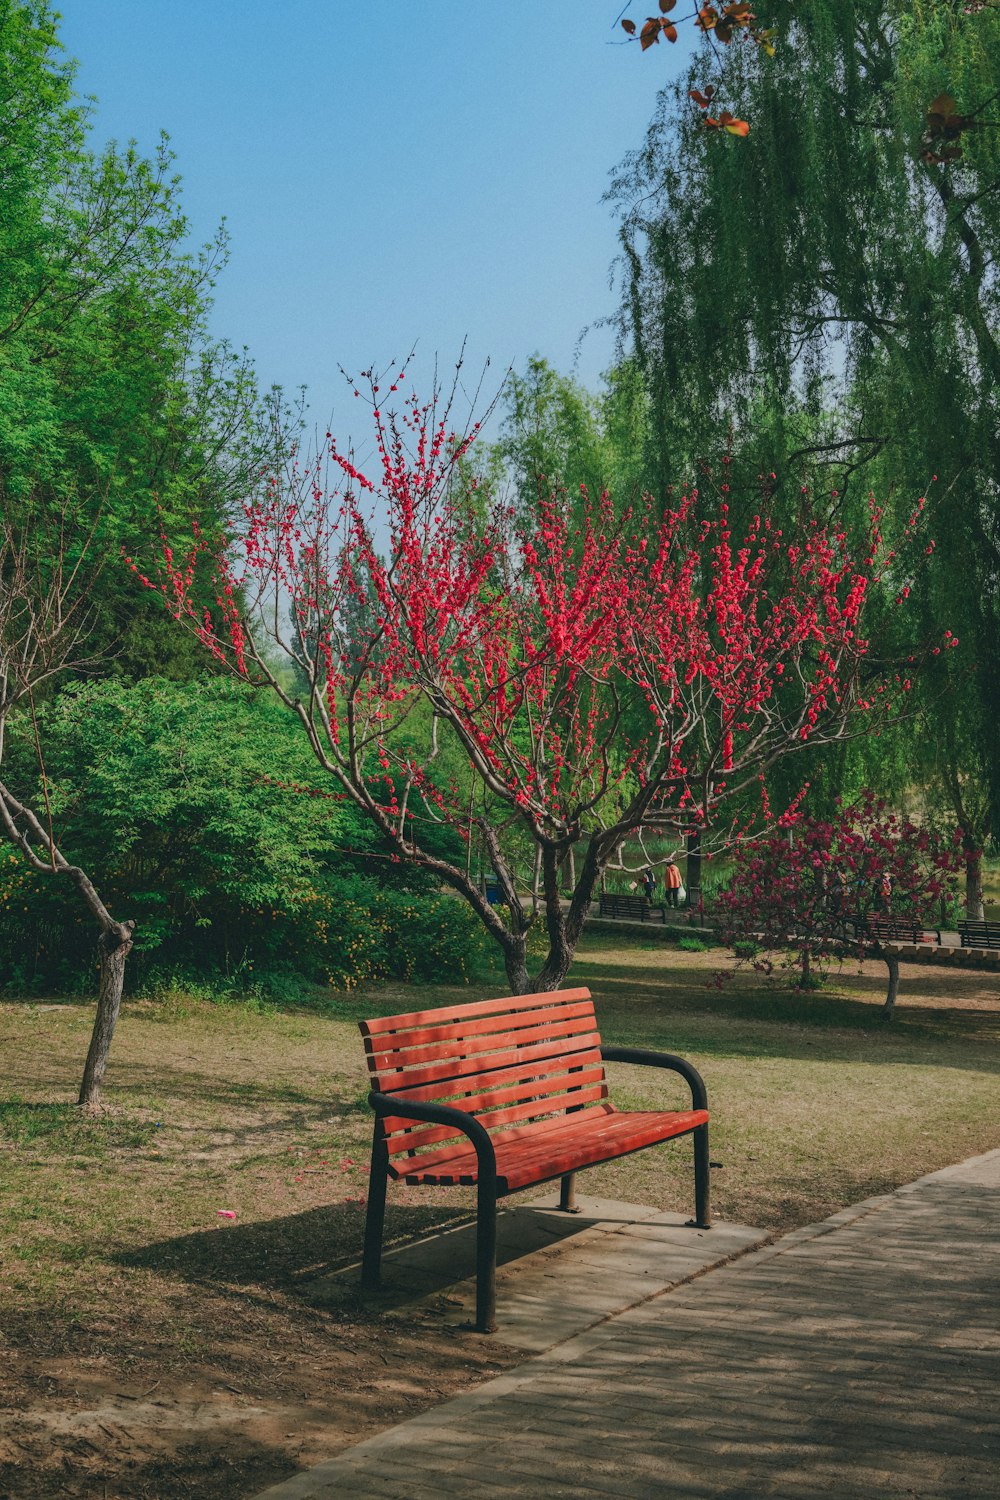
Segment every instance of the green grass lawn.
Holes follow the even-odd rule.
[[[0,1437],[0,1492],[42,1496],[67,1452],[46,1413],[152,1389],[183,1407],[182,1388],[205,1404],[267,1398],[274,1407],[273,1432],[258,1415],[253,1443],[227,1419],[190,1453],[136,1416],[120,1454],[87,1429],[109,1495],[239,1495],[331,1451],[331,1424],[346,1443],[509,1359],[501,1345],[455,1335],[402,1310],[386,1318],[360,1308],[351,1293],[326,1306],[309,1300],[312,1281],[359,1256],[370,1129],[358,1018],[430,1005],[431,991],[400,986],[333,998],[332,1012],[263,1014],[186,1000],[126,1005],[112,1052],[103,1117],[82,1117],[73,1104],[92,1019],[89,1007],[14,1002],[0,1005],[0,1048],[6,1064],[0,1090],[0,1330],[7,1341],[0,1404],[37,1412],[42,1425],[7,1452]],[[719,1215],[777,1231],[808,1222],[955,1160],[1000,1145],[1000,1000],[993,975],[905,966],[898,1018],[888,1027],[879,1018],[885,969],[846,967],[826,991],[798,997],[743,973],[716,988],[721,952],[685,953],[661,944],[616,946],[588,937],[570,979],[593,989],[604,1040],[681,1052],[694,1060],[706,1079],[713,1116],[713,1192]],[[690,1143],[682,1142],[593,1170],[580,1179],[583,1190],[684,1211],[692,1206]],[[412,1235],[469,1208],[467,1194],[391,1187],[388,1234]],[[684,1104],[683,1086],[674,1076],[615,1065],[611,1094],[625,1108]],[[412,1391],[386,1385],[386,1360],[406,1350],[424,1375]],[[472,988],[441,990],[443,1002],[504,993],[497,976]],[[89,1494],[85,1452],[71,1455],[85,1487],[65,1493]],[[226,1443],[214,1478],[204,1465]],[[137,1435],[145,1432],[146,1456],[135,1459]],[[286,1434],[314,1434],[296,1449]]]

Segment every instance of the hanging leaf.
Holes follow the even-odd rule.
[[[723,130],[732,135],[739,137],[746,137],[749,132],[749,123],[734,116],[728,111],[723,111],[718,118],[706,117],[704,124],[710,129]]]
[[[676,26],[663,18],[660,23],[662,32],[670,43],[675,43],[678,38],[678,34]]]
[[[666,15],[675,8],[676,0],[659,0],[659,8],[662,14]]]
[[[729,45],[735,30],[734,23],[724,19],[720,19],[716,24],[714,29],[716,39],[725,45]]]
[[[709,85],[704,91],[697,89],[689,91],[689,96],[700,108],[704,109],[708,108],[714,95],[714,86]]]
[[[735,3],[727,5],[724,9],[724,16],[731,22],[744,28],[749,26],[756,17],[749,3]]]
[[[747,121],[737,118],[727,111],[719,116],[721,126],[730,134],[742,138],[749,134],[749,125]]]
[[[699,28],[707,32],[715,28],[719,19],[719,14],[713,6],[709,5],[704,7],[699,11],[696,24]]]
[[[630,19],[623,19],[620,24],[629,36],[634,36],[637,30],[635,22]]]
[[[641,29],[640,36],[641,47],[643,51],[655,43],[659,43],[660,35],[660,18],[648,18]]]

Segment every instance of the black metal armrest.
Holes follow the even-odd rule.
[[[685,1079],[691,1088],[693,1109],[707,1110],[708,1106],[706,1086],[697,1069],[685,1059],[675,1055],[646,1049],[601,1045],[601,1057],[607,1061],[617,1061],[662,1068],[677,1072]]]
[[[496,1176],[496,1154],[492,1138],[480,1121],[467,1111],[430,1102],[409,1101],[378,1091],[369,1093],[369,1103],[379,1117],[388,1115],[451,1126],[469,1138],[475,1148],[481,1171],[485,1167],[489,1173]]]

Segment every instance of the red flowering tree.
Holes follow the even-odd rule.
[[[775,953],[783,950],[800,971],[805,988],[816,968],[821,972],[853,950],[860,957],[871,951],[885,960],[889,976],[883,1016],[891,1020],[899,990],[899,942],[938,920],[942,901],[955,900],[958,876],[964,860],[960,829],[947,836],[900,816],[868,792],[856,804],[839,807],[833,820],[813,819],[792,811],[762,837],[737,844],[733,878],[716,902],[727,941],[734,946],[752,940],[762,955],[753,959],[756,968],[770,973]]]
[[[375,378],[370,379],[379,458],[374,479],[331,445],[332,487],[316,467],[269,478],[221,549],[196,536],[183,559],[164,546],[158,577],[144,577],[221,663],[276,693],[298,718],[331,791],[352,801],[376,825],[392,855],[426,869],[465,898],[501,949],[513,991],[555,989],[566,974],[601,874],[646,830],[710,831],[727,799],[745,797],[779,756],[842,736],[852,709],[883,710],[892,696],[878,681],[864,624],[865,606],[888,568],[896,581],[901,562],[882,540],[877,509],[860,545],[813,522],[792,536],[756,515],[746,535],[733,537],[725,502],[709,515],[693,493],[658,517],[649,502],[621,510],[607,494],[570,503],[564,495],[543,498],[528,523],[468,479],[463,459],[476,431],[453,432],[448,411],[409,399],[398,416],[385,413]],[[491,906],[466,861],[433,852],[427,832],[445,823],[463,842],[481,841],[495,873],[502,902]],[[534,924],[544,924],[546,954],[537,972],[529,975],[526,940]],[[217,604],[206,611],[194,601],[209,592]],[[572,894],[560,896],[572,868]]]

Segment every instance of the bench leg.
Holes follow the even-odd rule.
[[[695,1194],[696,1202],[694,1227],[706,1229],[711,1228],[710,1193],[710,1169],[708,1124],[703,1124],[693,1131],[694,1147]]]
[[[571,1213],[577,1213],[581,1211],[576,1202],[576,1179],[575,1172],[562,1176],[560,1184],[559,1210]]]
[[[490,1334],[496,1330],[496,1178],[491,1174],[484,1175],[481,1163],[477,1197],[477,1264],[476,1331]]]
[[[375,1126],[371,1164],[364,1241],[362,1271],[362,1290],[373,1291],[379,1287],[388,1173],[388,1153],[381,1125],[381,1121],[377,1120]]]

